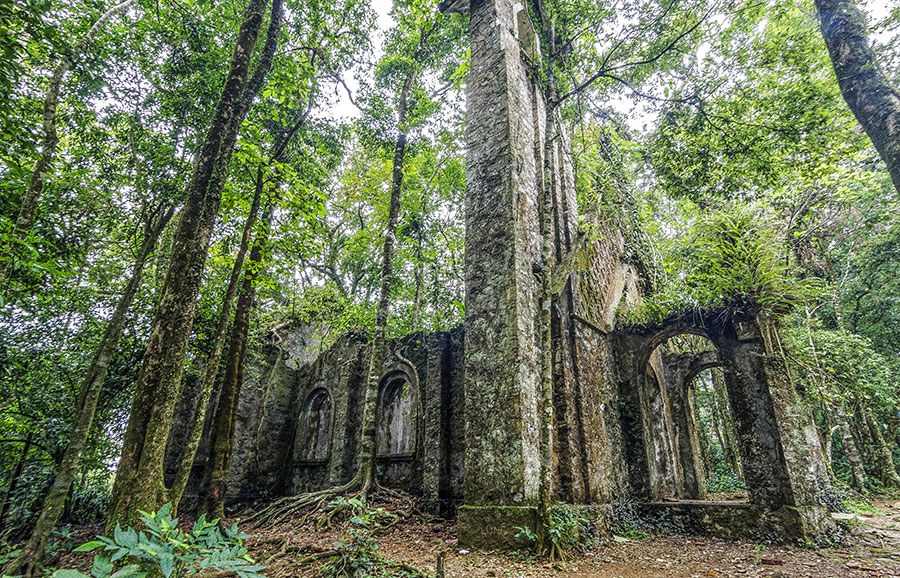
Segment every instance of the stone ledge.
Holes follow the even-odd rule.
[[[745,502],[712,502],[690,500],[677,502],[655,502],[641,505],[642,514],[655,518],[660,522],[667,522],[681,531],[730,539],[767,539],[806,542],[815,541],[821,536],[828,536],[836,528],[824,506],[781,507],[776,509]]]
[[[537,508],[529,506],[476,506],[462,505],[457,510],[457,524],[459,543],[465,545],[486,548],[516,548],[522,545],[515,537],[518,532],[517,527],[527,527],[535,532],[537,524]],[[565,506],[574,509],[592,522],[599,535],[605,538],[611,536],[609,522],[612,512],[612,504],[570,504]]]
[[[483,506],[461,505],[457,511],[457,527],[459,543],[463,545],[487,548],[512,548],[520,545],[515,537],[518,532],[515,528],[522,527],[535,528],[537,521],[537,508],[532,506]]]

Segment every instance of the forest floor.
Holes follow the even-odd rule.
[[[444,520],[408,519],[378,538],[377,552],[384,558],[433,574],[439,552],[445,552],[445,578],[548,578],[627,578],[790,577],[818,578],[900,576],[900,502],[875,501],[878,513],[855,515],[848,525],[852,528],[840,546],[828,548],[808,549],[744,541],[726,541],[713,538],[681,535],[657,535],[641,539],[615,538],[584,552],[573,554],[564,567],[526,554],[462,548],[457,545],[455,522]],[[299,531],[289,526],[281,526],[256,533],[251,548],[260,559],[269,557],[267,576],[275,577],[297,576],[307,577],[320,576],[321,561],[297,565],[297,560],[330,549],[334,541],[348,538],[341,530]],[[404,576],[401,569],[384,576]],[[281,554],[276,557],[271,554],[276,550]]]
[[[713,577],[824,578],[900,576],[900,501],[874,500],[878,512],[843,516],[849,530],[840,546],[824,548],[801,548],[750,541],[727,541],[708,537],[660,534],[641,538],[617,537],[583,552],[571,554],[564,566],[520,552],[504,552],[464,548],[458,545],[455,521],[416,516],[408,517],[377,537],[377,556],[389,564],[376,564],[378,571],[344,574],[348,576],[411,576],[402,569],[418,569],[433,577],[439,553],[445,552],[445,578],[706,578]],[[333,572],[322,571],[335,542],[350,540],[346,529],[337,522],[332,529],[316,530],[311,522],[301,529],[286,523],[259,530],[243,529],[253,535],[246,542],[254,559],[268,567],[262,574],[272,578],[335,576]],[[88,568],[91,560],[86,554],[62,554],[55,566]],[[74,540],[90,540],[100,526],[84,526],[76,529]],[[351,567],[349,557],[334,565]]]

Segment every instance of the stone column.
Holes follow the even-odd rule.
[[[539,339],[537,320],[538,283],[533,271],[539,263],[538,178],[536,152],[542,149],[535,140],[543,125],[540,99],[534,96],[517,38],[523,7],[508,0],[477,0],[470,3],[471,57],[467,88],[466,256],[465,261],[466,303],[465,390],[466,430],[464,505],[457,511],[460,541],[485,545],[511,541],[515,526],[533,525],[539,480],[539,425],[538,421]]]
[[[677,444],[670,403],[663,384],[667,378],[658,352],[654,351],[643,371],[637,372],[637,380],[649,474],[650,491],[653,499],[674,498],[680,494],[683,483],[683,476],[681,464],[678,458]]]
[[[754,323],[745,323],[725,330],[716,342],[721,357],[729,399],[741,448],[741,456],[750,502],[772,508],[785,533],[793,537],[810,537],[828,528],[832,522],[819,502],[829,490],[829,482],[819,441],[808,405],[792,383],[783,360],[767,350],[758,325]]]
[[[427,510],[438,513],[446,507],[449,495],[448,419],[450,364],[450,334],[446,332],[437,332],[427,336],[427,366],[424,387],[424,436],[423,499]]]

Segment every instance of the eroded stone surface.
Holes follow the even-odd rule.
[[[809,408],[786,374],[783,362],[767,347],[757,318],[734,319],[722,312],[690,312],[656,327],[615,327],[617,312],[642,299],[641,288],[652,286],[618,222],[598,209],[578,218],[570,146],[562,136],[548,146],[552,159],[554,300],[551,307],[554,405],[554,490],[556,499],[605,513],[613,502],[704,497],[696,418],[686,387],[702,366],[721,365],[735,421],[750,506],[719,512],[715,506],[670,510],[686,518],[710,519],[712,528],[732,527],[748,516],[751,530],[767,529],[802,538],[827,528],[831,521],[820,505],[828,480]],[[540,49],[522,4],[511,0],[477,0],[444,3],[471,12],[471,69],[467,80],[466,325],[448,332],[411,335],[387,344],[377,420],[378,476],[383,484],[420,494],[433,512],[458,508],[460,541],[483,545],[510,545],[515,526],[534,525],[539,480],[538,381],[539,371],[538,280],[534,272],[540,267],[539,192],[543,188],[546,108],[530,64]],[[291,323],[275,330],[271,343],[250,358],[239,404],[229,498],[252,499],[314,490],[348,481],[357,470],[367,349],[363,335],[345,335],[324,352],[314,327]],[[682,333],[701,335],[713,342],[716,352],[682,359],[664,358],[655,350],[665,339]],[[174,433],[169,452],[169,474],[183,444],[183,427]],[[199,452],[189,492],[196,490],[206,451],[204,442]],[[188,417],[193,409],[189,395],[178,414]]]

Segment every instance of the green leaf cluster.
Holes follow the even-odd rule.
[[[218,520],[207,521],[204,514],[200,516],[188,532],[178,528],[178,520],[170,516],[171,504],[165,504],[158,512],[152,513],[141,512],[142,529],[122,528],[117,525],[112,538],[102,536],[75,549],[80,552],[103,550],[95,556],[90,578],[142,578],[146,576],[162,576],[166,578],[180,578],[197,574],[206,570],[232,573],[241,578],[262,578],[258,572],[266,568],[254,563],[242,541],[249,536],[239,532],[236,525],[220,529]],[[60,569],[53,573],[53,578],[87,578],[86,574],[73,570]]]

